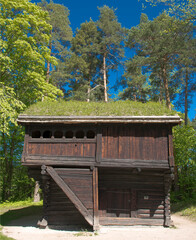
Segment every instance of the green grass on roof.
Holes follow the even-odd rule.
[[[28,115],[32,115],[39,116],[43,115],[54,116],[149,116],[176,115],[176,111],[171,111],[164,105],[160,103],[151,102],[145,103],[126,101],[119,101],[104,103],[106,102],[90,102],[68,101],[61,100],[57,101],[45,101],[34,104],[27,109],[23,114]]]

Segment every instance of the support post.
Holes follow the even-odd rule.
[[[37,225],[41,228],[46,228],[48,225],[48,220],[47,211],[49,199],[50,187],[50,177],[47,173],[46,171],[46,167],[44,164],[41,168],[42,180],[41,186],[43,193],[43,213],[41,221],[38,221]]]
[[[94,212],[93,217],[93,229],[94,231],[99,230],[99,217],[98,200],[98,169],[96,166],[93,170],[93,214]]]
[[[171,225],[171,221],[170,204],[170,196],[171,180],[171,174],[165,174],[164,177],[164,190],[165,194],[164,209],[164,226],[166,227],[170,227]]]

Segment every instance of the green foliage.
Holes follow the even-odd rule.
[[[153,102],[143,103],[133,102],[129,101],[125,101],[107,102],[109,103],[101,102],[91,102],[65,101],[62,100],[58,101],[48,101],[40,102],[29,107],[23,114],[28,115],[36,115],[67,116],[144,116],[151,116],[155,115],[159,116],[166,115],[174,115],[177,113],[174,111],[170,111],[162,104]]]
[[[108,77],[108,73],[109,69],[116,70],[119,66],[122,59],[124,55],[124,45],[123,43],[125,35],[126,30],[122,28],[120,23],[119,23],[114,9],[109,7],[105,5],[104,7],[98,8],[100,12],[99,20],[97,22],[98,29],[100,33],[101,36],[100,41],[100,53],[102,61],[103,82],[104,88],[104,99],[106,103],[108,100],[107,89]]]
[[[196,4],[195,0],[144,0],[147,2],[151,3],[152,6],[156,6],[158,4],[166,4],[164,5],[168,7],[168,12],[171,14],[181,18],[185,20],[191,21],[195,21],[196,19]]]
[[[27,199],[28,197],[32,197],[32,190],[34,186],[34,182],[28,178],[27,171],[26,167],[21,166],[21,155],[23,147],[24,135],[24,130],[22,127],[16,126],[10,123],[9,124],[9,131],[6,135],[4,132],[0,132],[0,169],[1,173],[0,178],[0,202],[8,200],[13,201],[23,199]]]
[[[129,48],[135,50],[136,54],[133,58],[126,62],[126,71],[125,75],[128,81],[128,83],[133,80],[133,88],[135,79],[136,80],[142,90],[145,91],[145,85],[143,85],[143,77],[142,73],[148,73],[151,88],[150,95],[151,99],[156,101],[165,99],[167,107],[171,109],[171,99],[173,99],[179,86],[178,82],[173,80],[172,76],[174,75],[177,60],[184,50],[186,41],[190,38],[190,36],[192,25],[184,22],[173,17],[171,17],[164,13],[163,13],[152,21],[148,20],[148,17],[144,14],[141,15],[140,24],[134,28],[133,26],[129,32],[126,44]],[[139,80],[135,76],[136,70],[141,68],[142,70]]]
[[[176,200],[175,195],[173,200],[171,197],[172,202],[171,205],[171,209],[172,213],[176,213],[182,216],[185,216],[194,221],[196,221],[196,198],[192,199],[187,199],[183,201]]]
[[[50,55],[50,50],[48,46],[50,38],[51,25],[47,23],[48,18],[48,14],[39,7],[31,3],[27,0],[0,0],[0,82],[0,170],[0,201],[11,200],[15,200],[31,196],[32,186],[32,181],[28,179],[26,170],[22,167],[20,162],[24,138],[24,131],[21,127],[17,126],[16,120],[19,113],[26,107],[39,100],[46,99],[55,99],[58,95],[62,95],[61,91],[52,85],[46,82],[46,70],[45,63],[49,61],[56,65],[56,59]]]
[[[24,108],[24,104],[20,101],[16,99],[16,95],[13,88],[8,87],[3,85],[4,84],[0,82],[0,132],[2,132],[5,134],[9,134],[9,128],[10,124],[17,125],[16,121],[17,115],[18,117],[18,112],[21,112]]]
[[[52,62],[48,61],[47,68],[47,81],[49,81],[56,85],[56,86],[60,88],[65,84],[67,77],[67,73],[65,72],[66,64],[66,60],[69,54],[68,47],[69,49],[71,38],[72,40],[72,31],[70,25],[69,16],[69,12],[68,8],[63,5],[54,3],[54,2],[50,0],[50,2],[46,1],[47,0],[42,0],[42,2],[37,4],[44,10],[48,12],[50,18],[46,21],[52,25],[51,36],[49,44],[49,47],[51,51],[51,55],[55,57],[58,61],[58,65],[56,66],[54,65],[50,66]],[[50,72],[50,77],[49,75]]]
[[[79,30],[78,28],[75,36],[72,40],[72,48],[71,46],[72,53],[70,57],[67,62],[67,70],[70,74],[70,83],[69,85],[70,89],[68,93],[71,99],[78,100],[86,101],[95,100],[100,100],[101,98],[96,99],[97,88],[95,87],[99,85],[100,66],[99,53],[99,47],[100,35],[97,29],[96,23],[91,20],[88,22],[82,23]]]
[[[177,168],[177,173],[179,189],[176,193],[176,194],[180,199],[185,200],[188,198],[192,198],[196,197],[196,177],[195,179],[196,173],[196,132],[194,128],[190,126],[181,125],[174,128],[174,152],[175,160]]]
[[[47,13],[37,6],[31,3],[27,0],[0,0],[0,46],[1,50],[0,55],[0,74],[1,82],[8,87],[13,88],[18,100],[22,101],[26,106],[38,99],[40,100],[44,97],[55,98],[57,94],[62,95],[61,91],[50,84],[47,84],[45,80],[45,64],[47,60],[55,64],[56,60],[50,56],[50,50],[48,47],[50,37],[51,25],[47,23]]]

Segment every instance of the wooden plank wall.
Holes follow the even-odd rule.
[[[40,140],[34,141],[29,141],[28,146],[28,154],[31,155],[40,155],[59,156],[68,156],[73,157],[71,156],[78,157],[95,157],[95,153],[96,145],[94,141],[94,143],[76,142],[72,142],[70,141],[69,143],[65,142],[55,142],[53,139],[53,142],[45,141],[45,143],[43,139]]]
[[[56,168],[55,170],[57,173],[64,181],[74,193],[80,200],[86,208],[86,210],[87,208],[93,217],[93,182],[92,184],[93,178],[93,172],[89,169],[68,169],[64,168],[60,169]]]
[[[147,160],[168,160],[168,150],[167,129],[165,125],[157,124],[131,124],[123,124],[119,125],[111,124],[110,125],[103,127],[102,134],[102,159],[124,159]]]
[[[68,198],[55,182],[51,179],[50,182],[50,189],[48,197],[47,215],[48,225],[57,226],[72,225],[89,226],[83,217],[79,212],[74,205]]]
[[[141,173],[136,173],[131,170],[99,169],[99,204],[100,224],[107,225],[114,224],[124,224],[129,225],[138,224],[163,225],[164,221],[164,188],[163,173],[159,172],[145,171],[139,172]],[[113,198],[122,198],[117,200],[116,201],[116,206],[112,205],[114,209],[122,208],[120,202],[130,200],[129,203],[122,205],[130,204],[130,212],[126,211],[110,211],[108,209],[108,205],[110,208],[109,197],[108,192],[110,192],[113,191]],[[124,195],[119,195],[120,191],[124,191]],[[130,199],[129,199],[128,192],[130,195]]]

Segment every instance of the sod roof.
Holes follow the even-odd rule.
[[[131,123],[169,123],[178,124],[181,122],[180,118],[175,111],[171,111],[162,104],[153,102],[143,103],[127,101],[119,101],[106,103],[102,102],[90,102],[64,101],[46,101],[37,103],[28,108],[23,114],[18,117],[18,123],[22,124],[35,123],[75,123]]]
[[[105,103],[105,102],[89,102],[69,101],[65,101],[62,100],[58,101],[47,101],[39,102],[30,106],[22,115],[41,116],[172,116],[177,115],[176,111],[170,111],[164,104],[152,102],[145,103],[126,101],[118,101]]]

